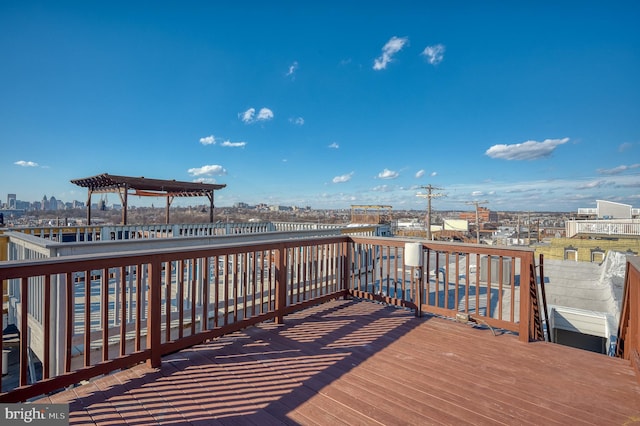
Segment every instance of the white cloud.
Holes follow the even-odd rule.
[[[607,181],[603,180],[599,180],[595,181],[592,181],[584,183],[580,185],[576,186],[576,189],[590,189],[599,188],[608,184],[609,184]]]
[[[342,183],[350,181],[354,173],[355,172],[352,172],[347,174],[334,177],[332,180],[333,183]]]
[[[444,59],[445,46],[441,44],[437,44],[432,46],[428,46],[423,50],[422,54],[426,57],[428,62],[433,65],[439,64]]]
[[[298,63],[299,62],[295,61],[289,66],[287,73],[286,72],[286,76],[292,76],[296,71],[298,67]]]
[[[417,172],[416,171],[415,178],[420,178],[424,176],[425,175],[425,171],[426,170],[422,169]]]
[[[220,146],[227,147],[242,147],[246,146],[247,142],[231,142],[230,140],[226,140],[220,144]],[[216,144],[216,140],[214,136],[210,134],[210,136],[200,138],[200,143],[204,145],[211,145]],[[192,170],[196,170],[194,169],[189,169]]]
[[[270,120],[274,118],[274,114],[272,110],[268,108],[264,107],[260,109],[256,116],[256,108],[251,107],[244,112],[239,114],[240,119],[245,123],[249,124],[258,121],[266,121]]]
[[[337,142],[333,142],[327,146],[329,147],[327,148],[335,149],[339,149],[339,144]]]
[[[532,141],[528,141],[521,143],[508,145],[504,144],[498,144],[491,147],[484,153],[491,158],[510,160],[533,160],[543,158],[550,156],[557,146],[561,145],[569,141],[569,138],[564,138],[562,139],[547,139],[542,142]]]
[[[597,169],[597,173],[599,174],[608,175],[614,175],[622,173],[628,170],[635,169],[640,167],[640,164],[633,164],[631,165],[621,165],[611,169]]]
[[[242,147],[246,146],[246,142],[232,142],[228,140],[221,143],[221,146],[226,147]]]
[[[385,168],[383,171],[378,174],[378,178],[383,179],[394,179],[398,177],[399,175],[399,173]]]
[[[384,184],[386,185],[380,185],[373,188],[372,187],[372,191],[377,192],[388,192],[393,191],[393,188],[391,186]]]
[[[261,108],[256,119],[258,121],[265,121],[273,119],[274,115],[273,111],[268,108],[262,107],[264,108]]]
[[[202,145],[211,145],[216,143],[215,138],[213,135],[208,135],[210,136],[200,138],[200,140],[199,140]]]
[[[195,168],[190,168],[187,172],[192,176],[211,176],[216,175],[220,176],[222,175],[226,175],[227,173],[226,169],[219,165],[206,165],[201,167]]]
[[[623,143],[618,147],[618,151],[620,152],[624,152],[632,148],[633,145],[634,144],[626,142],[628,143]]]
[[[437,171],[436,173],[435,171],[430,174],[431,177],[435,177],[437,175]]]
[[[239,115],[242,121],[246,123],[250,123],[253,122],[254,117],[255,113],[255,108],[249,108],[249,109]]]
[[[301,126],[304,125],[304,120],[302,117],[299,117],[295,118],[290,118],[289,121],[294,124]]]
[[[408,37],[399,37],[393,36],[383,47],[381,56],[375,59],[373,67],[374,70],[380,70],[385,69],[388,63],[392,61],[393,55],[400,51],[408,41]]]
[[[19,166],[26,167],[38,167],[38,163],[30,161],[19,160],[19,161],[14,162],[14,164]]]
[[[483,195],[485,194],[481,191],[472,191],[471,194],[472,197],[478,197]]]

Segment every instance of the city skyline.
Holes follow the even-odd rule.
[[[21,200],[38,200],[49,193],[59,200],[86,202],[86,191],[69,180],[106,173],[129,176],[222,183],[228,186],[215,193],[215,206],[230,206],[239,202],[332,209],[347,208],[354,204],[384,204],[399,209],[424,209],[427,200],[417,196],[429,183],[447,195],[433,201],[436,210],[470,210],[469,202],[486,201],[485,207],[498,211],[575,211],[581,207],[595,207],[597,198],[637,206],[640,199],[640,81],[639,3],[634,2],[561,4],[540,1],[532,5],[464,2],[457,5],[397,3],[391,5],[365,5],[330,2],[302,4],[286,1],[271,5],[249,1],[238,5],[195,2],[178,7],[171,3],[100,2],[3,2],[0,6],[0,48],[6,63],[0,70],[0,139],[2,147],[0,198],[15,193]],[[131,197],[132,206],[164,205],[164,199]],[[174,206],[202,204],[198,200],[175,200]]]
[[[84,210],[86,206],[86,201],[76,200],[63,200],[51,195],[45,195],[39,200],[22,200],[13,193],[0,194],[0,211],[11,210],[23,210],[27,211],[40,210],[46,210],[50,211],[59,210],[77,209]],[[434,208],[433,212],[450,212],[473,213],[478,209],[478,211],[513,213],[535,213],[570,214],[579,213],[578,209],[596,209],[590,206],[582,206],[574,211],[532,210],[497,210],[489,208],[484,202],[467,202],[462,208],[444,209]],[[333,208],[314,208],[307,206],[260,203],[251,204],[240,201],[230,205],[215,205],[216,210],[233,208],[244,209],[262,209],[276,207],[304,210],[308,209],[321,211],[326,210],[344,211],[364,206],[363,205],[353,204],[345,207]],[[117,193],[95,193],[92,198],[92,208],[98,208],[103,201],[107,210],[122,210],[122,205]],[[167,207],[163,197],[151,197],[153,201],[148,204],[129,204],[129,209],[146,208],[150,207],[163,210]],[[170,208],[196,208],[207,207],[206,203],[198,203],[199,197],[195,197],[179,205],[172,204]],[[425,206],[419,206],[415,208],[398,208],[393,206],[372,204],[371,207],[390,207],[392,211],[416,211],[424,213]],[[57,201],[56,207],[50,204],[53,200]],[[632,209],[637,210],[636,206],[630,205]],[[144,199],[139,196],[132,199]],[[10,196],[16,196],[10,201]],[[595,204],[600,200],[594,200]],[[46,203],[46,208],[42,207]]]

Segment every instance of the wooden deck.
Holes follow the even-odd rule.
[[[640,422],[640,385],[628,361],[548,343],[523,343],[511,334],[493,334],[490,330],[435,317],[417,318],[409,311],[361,301],[333,301],[286,317],[284,325],[264,324],[164,357],[158,370],[141,365],[36,401],[40,403],[70,403],[71,424],[137,425],[220,424],[333,424],[589,424],[618,425]]]

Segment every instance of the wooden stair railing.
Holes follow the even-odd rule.
[[[636,373],[636,376],[640,382],[640,256],[627,257],[623,302],[618,331],[616,352],[616,356],[629,360]]]
[[[532,263],[530,266],[530,278],[529,282],[531,315],[530,320],[530,333],[529,338],[535,341],[545,340],[540,309],[540,304],[538,296],[538,288],[535,262],[532,258]],[[543,309],[546,314],[546,304],[543,298]],[[541,273],[540,281],[543,282],[543,278]]]

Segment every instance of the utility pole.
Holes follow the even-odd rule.
[[[442,190],[442,188],[433,187],[430,183],[429,185],[420,187],[428,191],[426,194],[419,193],[415,195],[419,197],[427,198],[428,202],[426,221],[426,232],[427,240],[432,240],[431,229],[431,200],[432,198],[445,196],[445,194],[439,193],[433,193],[432,190]]]
[[[489,202],[485,200],[483,201],[477,201],[467,202],[464,204],[468,204],[475,205],[476,226],[476,239],[477,244],[480,244],[480,233],[479,212],[479,205],[488,203]]]

